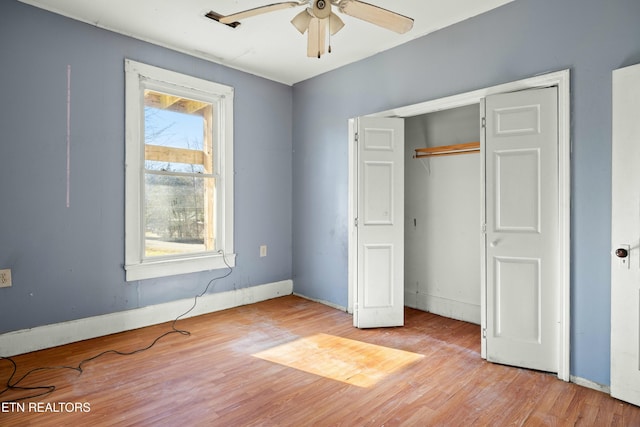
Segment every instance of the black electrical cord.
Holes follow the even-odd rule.
[[[227,268],[225,274],[215,277],[209,281],[203,291],[195,296],[192,306],[186,311],[175,318],[171,325],[171,330],[160,335],[147,346],[128,352],[124,352],[116,350],[107,350],[91,357],[83,360],[76,366],[65,366],[43,367],[35,368],[29,371],[17,380],[13,381],[15,375],[17,371],[17,363],[10,357],[6,357],[0,356],[0,360],[7,360],[12,366],[12,372],[4,385],[4,389],[0,390],[0,396],[10,391],[41,391],[41,392],[5,401],[8,402],[14,402],[31,399],[51,394],[56,390],[56,385],[28,386],[20,386],[19,384],[32,374],[39,371],[56,370],[71,370],[76,371],[81,375],[83,372],[83,365],[107,354],[114,354],[122,356],[130,356],[150,349],[160,340],[169,335],[177,333],[182,335],[189,336],[191,332],[176,328],[176,322],[185,316],[195,309],[198,299],[206,294],[213,283],[227,277],[233,272],[233,268],[229,265],[222,251],[220,251],[223,261]]]

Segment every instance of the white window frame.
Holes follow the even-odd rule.
[[[125,262],[126,280],[131,281],[204,271],[235,266],[233,231],[234,206],[233,199],[233,107],[234,89],[231,87],[126,59],[125,64],[125,125],[126,129],[125,174]],[[190,96],[212,102],[219,110],[218,137],[214,142],[214,152],[217,153],[216,164],[219,174],[216,178],[220,183],[217,189],[215,214],[216,222],[216,251],[156,259],[144,257],[144,223],[143,218],[144,202],[144,92],[147,88],[164,90],[186,97]]]

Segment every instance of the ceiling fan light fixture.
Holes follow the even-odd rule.
[[[309,27],[309,24],[312,18],[312,16],[308,8],[295,16],[291,21],[295,28],[302,34],[306,32]]]

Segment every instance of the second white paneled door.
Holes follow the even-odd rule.
[[[488,361],[558,373],[558,332],[559,265],[558,134],[557,87],[551,87],[488,96],[485,100],[486,222],[486,349]]]

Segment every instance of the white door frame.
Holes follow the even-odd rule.
[[[490,95],[534,88],[557,86],[558,90],[559,210],[559,264],[558,281],[560,285],[558,300],[559,337],[558,350],[558,378],[565,381],[570,381],[570,165],[571,144],[570,135],[570,73],[568,69],[486,88],[372,114],[370,116],[406,118],[438,111],[480,103],[483,98]],[[349,123],[349,203],[348,208],[349,222],[348,245],[349,249],[348,264],[348,312],[353,313],[357,265],[355,216],[357,196],[357,160],[354,137],[355,131],[354,126],[355,120],[351,119]],[[482,327],[486,327],[486,277],[483,270],[486,260],[485,242],[483,237],[481,249],[482,265],[481,290],[481,319]],[[482,357],[486,357],[485,340],[482,340]],[[484,184],[481,184],[481,194],[484,205]],[[486,207],[481,206],[483,221]],[[481,143],[481,156],[484,156],[484,148]]]

